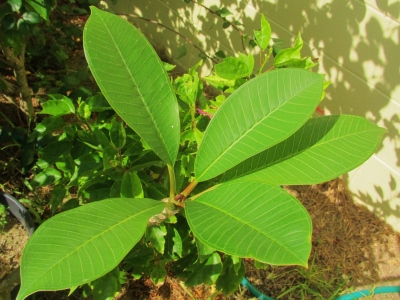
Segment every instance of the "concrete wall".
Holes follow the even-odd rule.
[[[227,19],[240,21],[244,32],[252,35],[254,29],[258,30],[262,12],[270,22],[275,36],[286,41],[286,46],[290,46],[299,30],[306,44],[302,54],[320,58],[318,71],[327,75],[332,84],[328,90],[326,98],[321,104],[326,114],[346,113],[360,115],[380,126],[387,128],[388,132],[381,146],[374,156],[362,166],[346,175],[349,188],[355,198],[400,231],[400,139],[399,135],[400,123],[400,2],[396,0],[269,0],[203,0],[203,4],[215,11],[225,6],[234,14]],[[243,50],[240,34],[231,27],[227,29],[222,28],[223,21],[198,4],[192,3],[187,4],[182,0],[118,0],[117,5],[110,5],[109,10],[123,14],[131,14],[129,18],[144,32],[153,43],[165,48],[169,56],[175,58],[177,63],[188,69],[199,61],[199,50],[192,46],[195,45],[212,57],[219,49],[230,55]],[[161,23],[185,36],[190,42],[176,34],[154,23],[137,18],[132,18],[132,13]],[[208,75],[213,64],[207,63],[202,70],[203,75]],[[187,54],[181,58],[183,46],[187,49]]]

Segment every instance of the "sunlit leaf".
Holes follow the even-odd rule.
[[[261,29],[258,31],[254,31],[255,40],[259,47],[263,50],[264,50],[268,47],[270,39],[271,39],[271,28],[269,23],[266,19],[264,15],[265,14],[262,14],[261,19]]]
[[[22,284],[17,299],[20,300],[38,290],[56,290],[69,288],[89,282],[105,274],[115,268],[125,256],[140,239],[145,231],[148,220],[151,216],[160,213],[165,205],[161,202],[149,199],[136,199],[116,198],[88,204],[52,217],[40,226],[30,239],[24,249],[21,264],[21,270]]]
[[[322,90],[323,76],[300,69],[281,69],[258,76],[244,84],[231,95],[217,111],[206,130],[195,161],[195,174],[198,181],[210,179],[224,172],[248,158],[282,141],[291,135],[309,119],[320,101]]]
[[[222,181],[227,181],[239,177],[243,180],[256,180],[272,184],[289,185],[302,184],[316,184],[333,179],[351,170],[365,162],[374,152],[380,144],[385,129],[378,127],[361,117],[345,115],[338,116],[327,116],[310,120],[291,137],[277,145],[246,160],[224,174]]]
[[[188,223],[196,238],[210,247],[228,254],[246,258],[251,258],[271,264],[288,265],[296,264],[306,266],[311,248],[311,220],[306,210],[297,199],[278,187],[259,182],[250,182],[230,183],[223,184],[185,202],[185,210]]]
[[[179,137],[180,131],[179,126],[178,105],[169,79],[157,54],[145,37],[129,22],[116,15],[91,7],[92,13],[86,24],[84,31],[84,46],[85,54],[91,70],[103,94],[120,117],[133,129],[137,132],[163,161],[171,165],[175,162],[179,145]]]
[[[47,114],[55,116],[60,116],[72,113],[75,113],[75,109],[74,105],[71,100],[67,97],[62,95],[49,95],[49,96],[51,100],[42,103],[42,108],[43,108],[41,112],[38,113],[43,114]]]

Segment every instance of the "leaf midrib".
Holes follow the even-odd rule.
[[[307,148],[299,152],[293,153],[290,155],[280,159],[276,161],[275,160],[273,164],[270,164],[247,171],[246,172],[241,174],[240,177],[233,178],[228,180],[229,181],[234,179],[243,177],[257,172],[285,161],[297,156],[311,149],[314,150],[329,143],[334,142],[340,142],[341,139],[346,139],[352,137],[350,136],[355,136],[361,133],[365,133],[372,132],[376,131],[376,129],[368,129],[370,130],[366,130],[354,132],[350,134],[339,136],[332,139],[326,140],[322,139],[322,142],[318,142],[310,147]],[[263,151],[267,151],[269,149],[267,149]],[[324,138],[326,137],[325,135]]]
[[[272,114],[276,112],[279,108],[288,104],[287,101],[279,105],[271,112],[262,118],[241,136],[236,140],[227,148],[219,155],[214,159],[212,163],[210,163],[206,169],[198,176],[198,177],[199,182],[206,172],[215,165],[221,157],[237,144],[242,138],[246,137],[249,132],[250,132]],[[314,84],[318,80],[314,80],[314,81],[298,92],[290,97],[290,99],[302,92],[308,87]],[[284,140],[286,138],[284,137],[277,141],[275,145]],[[258,152],[259,153],[265,150],[262,150]],[[311,116],[312,112],[308,114]]]
[[[154,208],[156,206],[152,206],[147,209],[143,210],[142,210],[136,214],[129,216],[122,221],[121,221],[110,227],[98,234],[94,236],[86,242],[72,251],[50,267],[41,273],[42,275],[36,277],[37,279],[24,290],[29,290],[29,287],[33,286],[42,279],[43,275],[47,273],[51,270],[55,268],[58,264],[60,264],[64,261],[70,256],[74,253],[75,253],[82,248],[105,233],[122,224],[129,221],[129,220]],[[28,251],[29,248],[25,250]]]
[[[202,204],[214,209],[234,219],[240,223],[244,224],[249,227],[253,229],[263,236],[265,236],[278,245],[285,249],[289,253],[290,253],[299,260],[301,261],[301,258],[294,252],[290,251],[287,247],[280,243],[275,239],[266,234],[260,230],[256,227],[251,226],[248,222],[245,222],[240,219],[235,215],[233,215],[224,211],[221,209],[220,209],[210,204],[212,203],[205,203],[202,201],[197,201],[198,203],[202,203]],[[309,222],[308,222],[309,224],[311,223]],[[214,245],[211,246],[214,247]]]
[[[147,104],[144,100],[144,98],[139,88],[137,83],[132,74],[130,69],[127,64],[125,59],[120,51],[119,47],[116,46],[118,45],[116,42],[107,25],[105,27],[113,43],[122,61],[130,76],[130,78],[133,82],[136,88],[135,88],[139,95],[140,95],[140,99],[152,123],[156,129],[156,133],[160,141],[162,146],[168,155],[169,162],[166,163],[172,164],[172,160],[170,156],[170,154],[167,148],[164,140],[162,137],[161,132],[158,127],[153,116],[150,112]],[[98,16],[102,19],[104,25],[106,23],[100,13]],[[156,153],[160,156],[157,152],[153,149]]]

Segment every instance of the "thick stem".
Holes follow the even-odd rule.
[[[181,193],[177,195],[174,199],[178,201],[182,201],[182,202],[186,200],[186,199],[196,186],[197,186],[198,182],[195,178]]]
[[[29,127],[31,123],[34,119],[35,115],[32,102],[31,92],[27,81],[25,65],[25,48],[26,44],[24,43],[21,50],[20,54],[16,56],[11,48],[7,47],[0,47],[2,49],[8,65],[9,65],[13,68],[16,79],[16,81],[20,94],[21,99],[20,106],[21,109],[24,113]]]

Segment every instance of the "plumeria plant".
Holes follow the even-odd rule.
[[[93,7],[84,30],[84,50],[88,64],[102,94],[87,100],[80,100],[78,110],[65,98],[45,101],[46,112],[54,118],[70,114],[79,116],[73,124],[55,126],[54,121],[39,125],[38,135],[46,133],[47,139],[41,139],[43,146],[36,170],[41,170],[33,181],[34,185],[56,184],[61,192],[53,202],[54,213],[64,210],[42,223],[24,248],[21,264],[22,283],[17,299],[23,299],[36,291],[70,289],[85,285],[90,287],[95,299],[107,299],[119,291],[122,274],[130,273],[135,279],[147,274],[156,283],[163,281],[167,272],[185,280],[187,285],[215,284],[218,291],[228,294],[236,290],[245,272],[243,258],[274,265],[307,265],[311,247],[312,226],[310,216],[299,201],[280,186],[315,184],[330,180],[360,165],[372,155],[380,143],[384,130],[357,116],[343,115],[312,117],[323,95],[324,76],[308,70],[316,64],[314,60],[299,56],[303,43],[299,34],[293,47],[282,50],[275,55],[273,68],[266,72],[261,70],[254,76],[254,57],[246,54],[226,58],[214,67],[214,74],[204,80],[222,92],[214,99],[208,100],[203,97],[203,83],[196,70],[201,62],[184,75],[172,81],[154,49],[140,31],[123,18]],[[254,41],[264,53],[265,60],[272,58],[271,28],[263,16],[260,31],[256,31]],[[64,199],[73,194],[74,205],[64,205],[72,200]]]

